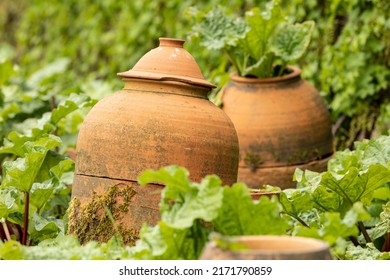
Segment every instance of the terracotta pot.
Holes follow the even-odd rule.
[[[215,86],[204,79],[199,68],[194,59],[183,47],[184,40],[160,38],[160,46],[147,53],[131,70],[117,74],[124,79],[124,89],[109,96],[97,103],[84,120],[78,135],[76,167],[72,196],[81,202],[81,206],[89,203],[93,193],[103,195],[112,186],[130,186],[132,194],[127,204],[116,195],[117,203],[124,203],[124,212],[116,217],[124,228],[133,230],[136,235],[143,223],[154,224],[160,219],[158,207],[162,185],[158,183],[145,187],[140,187],[137,182],[137,177],[146,169],[155,169],[174,164],[188,168],[192,181],[197,181],[209,174],[217,174],[225,184],[231,184],[237,181],[238,157],[238,138],[232,123],[225,113],[207,99],[207,94]],[[77,218],[73,218],[73,224],[77,225]],[[104,213],[104,209],[96,211]],[[78,214],[79,209],[73,211]]]
[[[252,188],[259,188],[265,184],[277,186],[283,189],[295,187],[292,177],[296,168],[307,169],[315,171],[322,171],[326,169],[327,162],[333,153],[333,139],[331,131],[331,122],[328,110],[316,89],[300,76],[301,70],[295,67],[290,67],[291,73],[281,77],[262,79],[240,77],[235,75],[231,75],[231,81],[225,88],[223,98],[223,110],[231,119],[234,124],[239,138],[240,148],[240,158],[238,180],[244,182]]]
[[[322,241],[316,239],[308,238],[285,236],[241,236],[229,238],[231,242],[237,242],[242,244],[248,249],[236,250],[233,251],[222,249],[213,242],[207,243],[201,255],[200,259],[207,260],[328,260],[332,259],[328,244]]]

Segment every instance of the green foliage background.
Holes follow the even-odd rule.
[[[123,86],[116,73],[128,70],[149,50],[157,46],[159,37],[173,37],[187,39],[185,47],[196,59],[205,77],[221,87],[228,82],[228,72],[233,70],[220,52],[207,50],[193,34],[193,26],[199,19],[199,11],[207,12],[218,5],[226,7],[232,15],[243,15],[245,11],[255,6],[262,8],[266,0],[243,1],[147,0],[118,1],[114,0],[2,0],[0,4],[0,143],[0,160],[4,168],[0,175],[2,186],[0,200],[2,215],[15,225],[22,226],[23,208],[29,208],[22,195],[27,193],[31,194],[31,204],[29,234],[37,242],[64,232],[63,215],[68,203],[73,164],[62,155],[67,148],[75,145],[79,126],[87,112],[96,101]],[[314,20],[316,24],[309,50],[305,56],[295,63],[302,68],[304,77],[315,85],[328,105],[333,119],[336,149],[354,148],[354,141],[390,133],[390,16],[390,2],[385,0],[285,0],[281,3],[288,17],[295,22]],[[355,155],[345,160],[333,161],[334,169],[349,171],[335,176],[331,173],[323,175],[329,185],[339,180],[342,187],[351,179],[365,188],[364,181],[369,174],[385,174],[388,179],[388,170],[378,166],[374,169],[360,170],[360,166],[353,166]],[[287,210],[290,200],[295,203],[301,199],[325,194],[317,186],[314,179],[319,177],[309,172],[296,174],[298,184],[303,190],[287,192],[283,205]],[[361,205],[349,204],[347,209],[344,200],[329,200],[340,204],[328,206],[344,215],[348,208],[359,223],[367,222],[365,211],[360,211]],[[316,231],[316,225],[310,218],[319,213],[292,213],[293,217],[312,226],[315,230],[297,229],[301,235],[328,238],[334,237]],[[369,212],[378,221],[376,236],[388,235],[388,202],[381,217]],[[30,167],[35,167],[28,184],[19,180],[18,188],[14,189],[15,180]],[[342,224],[340,216],[324,215],[320,218],[325,225]],[[161,224],[161,231],[155,232],[151,229],[145,229],[145,238],[158,233],[162,239],[171,229]],[[153,248],[145,248],[140,244],[138,254],[155,253]],[[359,236],[355,225],[346,231],[346,235]],[[177,230],[178,236],[185,235],[192,227]],[[361,251],[351,252],[350,258],[361,255]],[[388,200],[388,186],[382,190]],[[381,149],[378,154],[385,152],[388,157],[388,150]],[[67,240],[77,247],[76,240]],[[58,211],[50,212],[54,204]],[[92,244],[89,249],[95,250],[96,245]],[[196,253],[200,247],[194,245]],[[336,219],[337,223],[327,222]],[[248,196],[243,200],[250,201]]]
[[[44,95],[68,95],[72,92],[83,92],[98,99],[122,86],[120,79],[116,78],[116,73],[130,69],[141,56],[149,50],[157,46],[159,37],[174,37],[187,39],[186,49],[195,57],[206,78],[213,81],[221,88],[227,81],[228,60],[217,51],[211,52],[202,47],[198,39],[190,35],[197,16],[195,10],[207,11],[218,5],[228,8],[232,14],[241,15],[247,10],[255,6],[262,7],[266,1],[257,0],[247,1],[236,0],[232,1],[156,0],[152,1],[78,0],[54,0],[49,2],[42,0],[5,0],[0,3],[0,65],[5,58],[19,66],[17,74],[20,80],[24,80],[46,66],[64,58],[67,62],[60,70],[53,85],[45,85],[52,87]],[[292,0],[282,2],[286,14],[294,21],[314,20],[316,25],[309,51],[298,63],[302,68],[304,77],[316,85],[328,104],[333,117],[337,148],[353,147],[354,141],[380,134],[385,134],[389,128],[390,116],[389,86],[390,74],[390,4],[387,0]],[[9,72],[10,64],[8,68],[0,66],[0,72]],[[0,82],[8,76],[1,74]]]

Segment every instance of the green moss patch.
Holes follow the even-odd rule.
[[[71,201],[68,210],[68,234],[76,235],[82,244],[92,240],[100,242],[107,242],[115,235],[120,236],[125,244],[133,245],[138,238],[139,234],[138,230],[127,228],[121,220],[124,214],[128,214],[131,201],[136,192],[129,186],[122,184],[111,186],[105,194],[99,194],[93,192],[91,199],[82,204],[79,199],[74,197]]]

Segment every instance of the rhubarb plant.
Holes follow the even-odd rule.
[[[221,7],[217,7],[206,14],[200,12],[196,15],[197,23],[193,29],[193,34],[201,39],[201,44],[211,50],[221,50],[226,53],[229,59],[239,76],[263,78],[278,76],[288,73],[287,65],[300,58],[305,52],[310,42],[312,32],[314,28],[314,21],[306,21],[302,23],[292,23],[284,14],[281,8],[278,0],[268,2],[263,8],[256,7],[246,12],[244,18],[236,16],[229,15],[223,11]]]
[[[0,199],[1,240],[9,240],[16,239],[24,245],[35,244],[46,239],[53,238],[65,232],[63,216],[67,207],[71,190],[67,187],[71,182],[74,169],[74,162],[66,156],[59,153],[58,149],[62,143],[61,138],[55,135],[56,129],[60,121],[69,114],[79,108],[89,106],[93,103],[89,97],[74,94],[62,102],[51,112],[47,112],[39,119],[27,119],[23,132],[12,131],[4,141],[4,146],[0,148],[0,153],[7,157],[3,164]]]
[[[390,137],[383,136],[379,138],[355,143],[355,150],[338,151],[328,165],[328,171],[320,173],[309,171],[296,170],[295,177],[297,188],[283,191],[280,196],[280,200],[285,212],[296,220],[292,234],[314,237],[326,240],[334,249],[334,254],[339,258],[360,258],[355,252],[367,249],[367,252],[360,257],[363,258],[389,258],[390,245],[390,218],[389,214],[390,188]],[[338,225],[338,231],[333,230]]]
[[[0,243],[0,259],[109,259],[113,258],[134,259],[198,259],[205,245],[210,239],[223,241],[225,236],[246,235],[287,235],[309,237],[325,240],[329,245],[335,259],[390,259],[389,247],[390,219],[390,136],[383,136],[379,138],[356,143],[356,150],[337,152],[329,163],[327,172],[318,173],[307,170],[297,170],[294,178],[297,183],[297,188],[284,190],[277,196],[270,198],[263,196],[258,200],[253,200],[246,185],[242,183],[236,183],[231,186],[224,186],[216,175],[208,175],[199,182],[191,182],[189,173],[185,168],[177,166],[169,166],[156,170],[147,170],[140,175],[139,183],[147,188],[149,183],[157,183],[165,185],[160,203],[161,220],[155,226],[144,224],[139,239],[133,247],[124,246],[119,235],[109,242],[101,244],[90,242],[82,246],[74,238],[58,236],[54,239],[46,239],[36,246],[28,247],[14,241]],[[13,205],[18,193],[15,189],[3,194],[0,200],[0,213],[18,211]]]

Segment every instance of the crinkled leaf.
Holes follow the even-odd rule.
[[[366,204],[370,203],[374,191],[385,183],[390,181],[390,170],[381,165],[377,164],[378,165],[371,165],[366,172],[360,174],[357,168],[353,167],[349,168],[348,172],[343,175],[337,175],[327,171],[323,176],[320,185],[342,197],[344,203],[351,206],[355,202],[360,200]]]
[[[368,243],[365,248],[363,248],[359,246],[354,246],[352,245],[348,246],[345,256],[345,259],[350,260],[390,260],[390,252],[380,252],[372,243]]]
[[[383,210],[380,214],[380,222],[373,227],[373,228],[369,230],[369,234],[373,240],[374,239],[379,238],[385,234],[390,232],[390,201],[383,205]]]
[[[275,199],[270,199],[263,195],[259,201],[252,200],[247,187],[241,183],[237,183],[230,187],[224,187],[222,208],[219,211],[218,218],[213,221],[217,231],[224,235],[245,235],[268,234],[274,234],[278,235],[286,233],[287,224],[280,214],[279,202]]]
[[[293,180],[297,182],[297,188],[314,187],[318,186],[321,180],[322,174],[320,173],[308,170],[304,170],[304,171],[298,168],[294,171]]]
[[[335,244],[339,238],[347,238],[351,236],[358,236],[359,231],[356,224],[351,224],[351,220],[349,219],[346,221],[340,218],[340,213],[325,212],[320,214],[320,219],[318,227],[312,227],[310,228],[299,225],[294,230],[294,234],[298,236],[317,238],[327,241],[331,246]]]
[[[298,217],[300,213],[313,209],[315,206],[308,188],[303,189],[287,189],[283,190],[280,194],[280,201],[286,213],[295,217]]]
[[[385,184],[390,182],[390,170],[382,165],[376,164],[369,166],[368,170],[364,173],[361,176],[364,186],[364,191],[359,199],[368,205],[371,202],[374,191],[376,190]]]
[[[74,111],[78,109],[90,106],[92,106],[94,102],[86,95],[75,94],[73,93],[65,100],[59,104],[57,108],[52,111],[51,118],[52,122],[56,124],[63,118]]]
[[[138,178],[139,184],[143,186],[150,183],[156,183],[166,185],[162,191],[161,196],[162,196],[159,207],[160,207],[160,212],[162,213],[169,210],[171,206],[169,201],[173,200],[179,202],[183,202],[184,195],[190,188],[192,184],[189,179],[189,172],[184,168],[172,165],[160,169],[156,171],[151,169],[143,172]]]
[[[343,151],[337,151],[333,156],[328,162],[328,170],[335,173],[342,174],[348,171],[350,167],[354,167],[360,170],[361,168],[361,160],[363,153],[361,150],[355,150],[353,151],[347,150]]]
[[[315,207],[322,211],[338,211],[343,203],[343,197],[339,195],[335,192],[331,190],[323,185],[321,185],[313,189],[312,196],[313,202],[315,203]]]
[[[11,131],[8,136],[8,141],[4,147],[0,148],[0,153],[14,154],[20,157],[24,157],[25,153],[27,152],[25,144],[28,142],[33,142],[46,135],[54,130],[54,126],[50,123],[50,119],[51,113],[46,113],[39,119],[30,119],[26,120],[23,124],[23,132]]]
[[[52,194],[54,190],[52,181],[48,180],[47,182],[39,183],[34,183],[30,191],[30,203],[39,209],[41,209],[48,200]]]
[[[357,223],[357,222],[361,222],[369,220],[371,217],[370,215],[364,207],[362,203],[360,202],[355,202],[352,207],[346,214],[343,219],[343,222],[349,226],[351,226],[351,227]]]
[[[16,205],[15,201],[16,199],[14,194],[14,190],[7,188],[9,189],[0,189],[0,219],[5,218],[7,218],[9,214],[13,212],[18,210],[19,207]]]
[[[49,171],[53,179],[57,181],[57,184],[63,178],[64,174],[68,174],[70,172],[74,171],[75,164],[73,160],[69,159],[65,159],[63,160],[62,160],[56,165],[50,168],[50,171]]]
[[[139,176],[138,180],[141,185],[145,185],[149,183],[157,182],[166,185],[162,192],[162,196],[160,204],[161,219],[169,225],[178,229],[191,227],[195,219],[202,219],[206,221],[210,221],[216,217],[218,209],[221,205],[222,201],[222,194],[221,181],[216,175],[211,175],[206,177],[198,184],[191,182],[189,178],[189,172],[183,167],[173,165],[162,168],[158,171],[150,170],[145,171]]]
[[[364,153],[362,160],[362,164],[364,168],[367,168],[372,165],[376,164],[380,164],[384,166],[387,166],[390,161],[390,137],[386,136],[382,136],[377,139],[373,139],[368,141],[365,146]]]
[[[21,247],[22,258],[25,260],[106,260],[123,259],[128,258],[128,247],[123,246],[114,239],[109,240],[107,243],[100,243],[93,241],[86,243],[81,246],[76,237],[72,236],[65,236],[59,235],[57,238],[43,241],[36,246],[25,246]]]
[[[57,185],[60,178],[64,172],[73,171],[74,162],[70,159],[63,155],[61,155],[55,152],[50,150],[48,151],[44,161],[42,164],[38,174],[37,173],[36,182],[43,182],[50,179],[57,180]]]
[[[161,220],[168,224],[170,226],[177,229],[182,229],[191,227],[197,219],[200,219],[209,222],[216,218],[218,214],[218,211],[222,204],[223,195],[223,191],[221,187],[221,181],[216,175],[210,175],[202,179],[201,183],[190,187],[190,188],[185,194],[183,203],[178,202],[173,204],[168,211],[164,210],[161,214]]]
[[[49,135],[49,136],[41,138],[33,143],[29,142],[26,143],[26,148],[29,152],[22,158],[18,158],[14,161],[8,161],[4,163],[3,168],[4,178],[2,184],[3,187],[13,187],[23,192],[29,192],[30,189],[36,178],[45,159],[47,152],[51,149],[61,144],[61,140],[57,137],[53,135]]]
[[[139,259],[179,259],[183,252],[181,252],[181,246],[186,236],[186,230],[180,230],[174,229],[169,226],[161,221],[156,226],[152,227],[145,225],[142,228],[140,234],[140,239],[137,241],[135,246],[131,248],[130,254],[132,258]]]
[[[311,35],[315,25],[313,21],[307,21],[300,24],[299,23],[292,25],[285,26],[281,26],[278,31],[272,39],[270,49],[279,57],[284,61],[288,62],[294,60],[299,59],[305,52],[310,43]]]
[[[273,72],[271,62],[272,64],[272,54],[268,53],[267,53],[257,60],[257,62],[250,63],[250,61],[247,65],[249,66],[243,68],[241,71],[241,76],[245,76],[266,77],[271,77]],[[252,58],[248,58],[249,61]]]
[[[55,238],[60,233],[64,233],[64,227],[63,220],[57,219],[52,219],[50,220],[41,216],[36,213],[34,213],[32,218],[29,224],[29,235],[32,240],[37,239],[43,240],[44,239]]]
[[[276,1],[272,1],[266,4],[265,10],[261,10],[257,7],[252,9],[245,14],[245,19],[248,25],[249,30],[245,38],[246,43],[246,47],[245,51],[249,52],[249,53],[255,60],[259,60],[269,55],[269,38],[271,38],[276,28],[279,24],[284,19],[279,5]]]
[[[202,35],[201,45],[205,46],[210,49],[221,49],[225,48],[229,46],[235,46],[238,40],[244,38],[246,31],[246,24],[242,19],[225,16],[221,8],[222,7],[217,7],[205,15],[199,25],[199,31]]]

